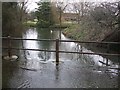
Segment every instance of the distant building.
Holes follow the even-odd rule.
[[[78,14],[76,13],[63,13],[63,15],[62,16],[65,21],[77,21]]]

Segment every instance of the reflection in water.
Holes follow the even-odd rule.
[[[103,64],[98,61],[101,61],[103,62],[106,63],[105,57],[104,59],[102,56],[96,55],[87,55],[73,54],[69,53],[71,54],[60,53],[60,60],[80,60],[87,65],[95,65],[102,66]],[[55,39],[59,37],[59,33],[56,31],[54,31],[46,29],[39,29],[33,28],[35,29],[31,29],[27,30],[23,36],[23,38],[30,39]],[[55,49],[55,44],[54,42],[40,41],[36,41],[26,40],[28,41],[24,41],[23,44],[24,48],[34,49],[38,49],[53,50]],[[31,51],[27,50],[26,52],[25,50],[25,55],[26,59],[31,60],[29,59],[36,60],[41,61],[39,60],[45,61],[53,59],[55,60],[55,53],[45,52]],[[72,42],[61,42],[59,48],[61,49],[59,50],[68,51],[85,52],[87,52],[94,53],[90,50],[88,50],[80,45],[76,43]],[[66,38],[62,33],[61,35],[61,39],[64,40],[71,40],[67,38]],[[108,59],[108,63],[109,65],[113,65],[115,67],[117,66],[115,65]]]
[[[71,54],[60,53],[60,59],[58,59],[64,63],[59,62],[61,63],[57,66],[53,66],[56,64],[50,62],[55,60],[55,53],[51,53],[38,51],[34,51],[26,50],[28,51],[24,51],[24,54],[21,50],[20,57],[20,61],[18,61],[18,65],[16,64],[17,62],[12,62],[16,65],[14,66],[11,62],[6,65],[4,65],[4,69],[7,66],[9,66],[5,69],[9,68],[8,70],[4,70],[5,75],[4,78],[7,78],[6,82],[3,82],[6,84],[7,82],[11,83],[6,87],[17,87],[23,82],[27,80],[30,81],[30,84],[32,88],[44,88],[57,87],[61,88],[70,87],[79,87],[81,88],[90,86],[94,88],[94,86],[100,85],[99,87],[113,87],[113,84],[111,82],[112,80],[115,84],[116,82],[116,78],[110,79],[108,77],[106,72],[113,72],[117,73],[118,72],[113,69],[110,69],[110,67],[118,67],[118,65],[116,64],[112,64],[114,63],[109,60],[108,59],[108,64],[111,66],[106,66],[98,61],[101,61],[106,62],[106,58],[103,57],[98,55],[87,55]],[[33,28],[29,29],[23,34],[23,38],[30,39],[55,39],[59,37],[59,35],[57,31],[41,30],[34,28],[35,29],[31,29]],[[55,50],[55,43],[53,42],[47,42],[39,41],[41,42],[29,40],[24,40],[23,43],[23,48],[27,49],[40,49]],[[85,49],[87,48],[82,47],[78,44],[73,42],[61,42],[60,45],[60,50],[68,51],[72,51],[81,52],[81,51],[86,52],[93,52],[90,50]],[[70,40],[63,35],[62,33],[61,35],[61,39],[68,40]],[[22,59],[23,60],[25,60],[23,67],[21,66]],[[7,72],[9,74],[10,72],[10,75],[7,75]],[[27,59],[24,59],[24,55],[25,57]],[[21,67],[23,68],[21,69],[20,69]],[[42,63],[44,62],[45,64]],[[20,66],[19,64],[20,62]]]
[[[55,56],[54,54],[56,53],[54,53],[43,51],[38,51],[26,50],[25,52],[24,50],[24,55],[26,60],[24,65],[26,66],[24,67],[31,68],[35,68],[39,69],[40,68],[39,66],[39,62],[45,62],[52,59],[56,60],[55,59],[54,55]],[[28,39],[52,39],[56,37],[57,37],[56,32],[46,29],[40,29],[36,28],[38,29],[34,28],[34,29],[32,28],[30,29],[29,29],[23,34],[23,38]],[[55,44],[54,42],[44,41],[27,40],[24,40],[23,43],[23,48],[28,49],[37,49],[48,50],[53,49],[55,48]]]
[[[36,61],[40,60],[39,53],[38,51],[27,50],[25,51],[24,52],[24,53],[26,60],[24,64],[26,66],[23,66],[29,69],[35,68],[36,69],[40,69],[39,64],[40,63]],[[29,40],[24,40],[23,43],[23,47],[26,49],[39,49],[38,42],[37,41]],[[37,29],[30,29],[26,31],[24,35],[23,33],[23,38],[28,39],[37,39],[38,38],[38,34],[36,30]]]
[[[98,55],[86,55],[76,54],[68,53],[70,54],[60,53],[60,57],[59,57],[61,61],[68,60],[80,60],[83,65],[90,66],[105,66],[105,64],[103,64],[103,63],[107,63],[106,62],[106,58],[103,57]],[[26,63],[26,67],[35,68],[40,68],[39,65],[39,61],[45,62],[48,61],[52,61],[50,60],[54,61],[55,59],[55,53],[53,53],[42,51],[32,51],[28,50],[23,52],[25,53],[25,58],[27,59]],[[59,32],[46,29],[39,29],[33,28],[35,29],[30,29],[28,30],[23,34],[23,38],[30,39],[55,39],[59,37]],[[27,41],[23,41],[23,44],[24,48],[33,49],[40,49],[51,50],[55,50],[55,42],[39,41],[40,42],[36,41],[28,40]],[[92,51],[87,49],[76,43],[72,42],[61,42],[59,45],[60,50],[66,51],[81,52],[88,52],[93,53]],[[108,59],[107,60],[108,60],[107,64],[111,66],[111,67],[118,68],[118,65],[114,64]],[[67,38],[66,38],[62,33],[61,35],[61,39],[64,40],[71,40]],[[58,72],[56,76],[56,80],[59,76],[59,68],[60,67],[56,66],[56,69]],[[104,62],[102,63],[100,62]]]
[[[27,40],[23,41],[23,44],[24,48],[29,49],[38,49],[39,48],[38,43],[37,41],[30,40]],[[23,36],[23,38],[28,39],[37,39],[38,38],[38,34],[36,30],[37,29],[29,29]],[[25,53],[26,58],[29,59],[39,59],[38,54],[39,53],[35,51],[31,51],[27,50]]]
[[[59,81],[59,75],[60,73],[59,68],[60,70],[59,65],[56,65],[55,76],[55,80]]]
[[[38,33],[37,31],[38,35],[38,39],[52,39],[52,34],[50,30],[48,29],[37,29]],[[45,49],[49,50],[51,45],[51,42],[47,41],[40,41],[39,44],[39,48],[44,49]]]

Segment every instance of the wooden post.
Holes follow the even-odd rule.
[[[61,41],[61,29],[60,27],[59,34],[59,38]]]
[[[45,55],[45,62],[47,59],[47,54],[46,54],[47,49],[45,49],[46,51],[44,51]]]
[[[81,51],[81,54],[83,50],[82,49],[82,45],[80,45],[80,53]],[[82,54],[81,55],[81,60],[83,58],[83,54]]]
[[[118,88],[120,88],[120,69],[119,71],[120,67],[120,59],[119,61],[118,64],[119,62],[118,66],[119,70],[118,68]]]
[[[9,46],[8,52],[8,56],[11,57],[12,56],[11,51],[11,38],[12,37],[8,36],[8,46],[9,44],[8,48]]]
[[[56,65],[60,64],[59,63],[59,39],[56,39]]]
[[[80,50],[82,53],[82,45],[80,45]]]
[[[76,48],[77,46],[77,50],[75,51],[80,52],[79,44],[77,42]],[[77,54],[77,61],[80,57],[80,54]],[[72,58],[73,60],[73,57]]]
[[[106,57],[106,66],[108,66],[108,59]]]
[[[108,42],[107,47],[107,53],[109,53],[110,45]]]

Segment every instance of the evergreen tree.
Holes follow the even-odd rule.
[[[51,3],[49,2],[39,2],[38,5],[39,6],[36,12],[36,16],[38,20],[38,26],[41,27],[48,27],[54,24],[54,21],[52,15],[51,7]]]

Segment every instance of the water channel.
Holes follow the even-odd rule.
[[[118,68],[118,63],[111,60],[105,57],[97,55],[83,55],[75,54],[69,53],[71,54],[60,53],[60,57],[59,58],[60,62],[58,66],[56,66],[55,59],[55,53],[51,52],[39,51],[24,50],[20,50],[18,51],[14,50],[13,49],[12,54],[17,55],[19,56],[18,60],[3,60],[3,79],[2,84],[3,82],[3,88],[117,88],[119,83],[118,82],[118,70],[116,69],[109,69],[112,68]],[[30,28],[21,33],[20,37],[22,38],[29,39],[54,39],[59,38],[59,32],[55,30],[41,29],[34,28]],[[12,45],[13,47],[29,49],[40,49],[51,50],[55,50],[55,42],[38,41],[26,40],[28,41],[25,40],[21,41],[12,41]],[[69,51],[79,51],[81,46],[73,42],[61,42],[59,46],[60,50]],[[71,39],[67,38],[62,34],[61,35],[61,39],[64,40],[69,40]],[[82,50],[85,52],[93,52],[83,47],[82,46]],[[105,64],[106,60],[107,59],[108,59],[108,62],[109,66],[106,66],[106,65],[101,63],[100,61],[104,62]],[[7,55],[7,50],[3,50],[3,55]],[[3,46],[7,46],[6,41],[3,41]],[[120,59],[118,58],[113,58],[116,59]]]

